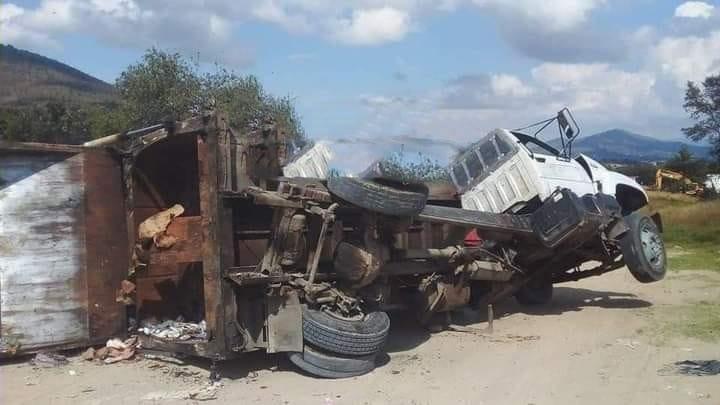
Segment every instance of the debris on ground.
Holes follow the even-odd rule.
[[[616,344],[626,347],[630,349],[635,350],[640,344],[640,342],[638,341],[627,339],[622,339],[618,338],[620,339],[616,339]]]
[[[188,390],[168,392],[166,391],[152,392],[144,396],[141,400],[148,401],[177,400],[184,400],[207,401],[217,399],[217,394],[222,385],[221,383],[215,382],[196,388]]]
[[[121,361],[131,359],[135,354],[138,348],[138,340],[136,335],[125,340],[124,341],[116,338],[108,340],[105,346],[97,349],[89,348],[80,356],[85,360],[90,361],[96,360],[104,362],[106,364],[112,364]]]
[[[42,367],[46,368],[59,367],[66,365],[69,363],[65,356],[57,353],[47,352],[40,352],[35,355],[35,357],[29,362],[33,365],[37,367]]]
[[[696,376],[707,376],[720,374],[720,361],[716,360],[697,360],[693,361],[689,360],[677,362],[669,368],[674,369],[677,373]],[[668,367],[666,367],[660,371],[667,371]]]
[[[160,323],[155,323],[151,320],[146,320],[141,323],[141,327],[138,331],[146,335],[165,340],[177,340],[184,341],[192,339],[196,339],[207,340],[206,322],[204,320],[198,323],[194,323],[178,321],[167,320]]]
[[[155,353],[149,353],[143,350],[143,358],[150,360],[155,360],[159,362],[171,363],[178,365],[184,365],[186,362],[182,359],[175,356],[168,355]],[[157,365],[153,367],[158,367]]]

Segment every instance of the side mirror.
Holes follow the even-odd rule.
[[[557,117],[559,128],[562,135],[569,140],[571,140],[576,137],[579,133],[579,129],[576,122],[573,117],[568,108],[564,108],[564,109],[558,112]]]

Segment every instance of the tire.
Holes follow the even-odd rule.
[[[352,377],[362,375],[372,371],[375,367],[375,354],[357,357],[340,356],[323,352],[309,345],[305,345],[303,353],[294,352],[289,354],[289,360],[301,369],[310,374],[318,377],[335,379]]]
[[[397,184],[393,186],[363,179],[346,177],[331,177],[328,181],[328,190],[338,197],[356,206],[375,212],[391,216],[414,216],[420,213],[425,206],[428,194],[427,187],[420,185],[407,185]]]
[[[667,260],[665,246],[660,232],[654,221],[649,217],[638,212],[634,212],[624,218],[629,230],[620,241],[624,261],[633,276],[641,283],[649,283],[662,280],[666,274]]]
[[[303,334],[304,340],[318,348],[337,354],[354,356],[373,355],[384,347],[389,331],[390,321],[388,315],[384,312],[371,312],[362,319],[356,320],[342,319],[323,311],[313,310],[305,308],[303,312]]]
[[[543,279],[541,280],[532,280],[521,287],[515,295],[516,300],[522,305],[527,306],[537,306],[546,304],[551,301],[553,294],[553,285],[551,279]]]

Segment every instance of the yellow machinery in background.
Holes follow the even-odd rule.
[[[656,173],[655,190],[660,191],[682,192],[689,195],[701,195],[703,191],[703,186],[695,182],[691,181],[688,177],[681,173],[665,169],[658,169]],[[666,187],[666,190],[663,189],[663,185],[664,179],[672,180],[672,187]]]

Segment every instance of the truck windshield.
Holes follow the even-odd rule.
[[[491,138],[486,142],[480,145],[479,150],[481,156],[485,165],[490,166],[494,163],[499,159],[499,155],[494,143]]]
[[[476,153],[469,153],[465,163],[469,173],[470,177],[474,179],[479,177],[483,171],[483,165],[480,159]]]
[[[459,163],[452,167],[453,178],[455,181],[457,187],[463,187],[467,186],[469,180],[465,169],[461,163]]]

